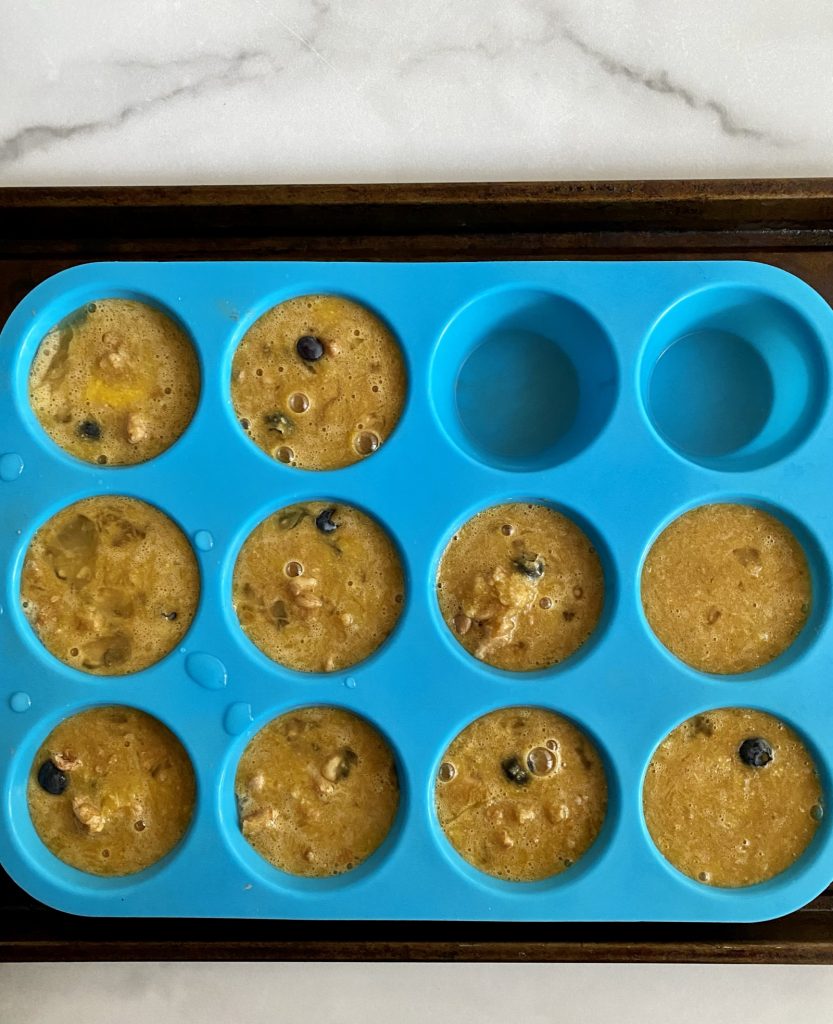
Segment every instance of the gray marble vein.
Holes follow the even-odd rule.
[[[272,58],[265,50],[242,50],[231,56],[203,54],[198,57],[164,62],[142,59],[112,61],[110,66],[129,71],[189,70],[209,64],[222,66],[198,72],[192,80],[149,95],[140,101],[126,104],[110,116],[93,120],[72,122],[67,124],[31,124],[0,140],[0,165],[10,163],[35,150],[40,150],[62,141],[116,128],[175,98],[185,96],[200,96],[211,90],[227,87],[249,80],[253,75],[251,64],[257,61],[269,61],[269,71],[254,72],[254,78],[280,70],[273,65]]]

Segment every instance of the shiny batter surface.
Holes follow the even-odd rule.
[[[351,666],[369,656],[390,635],[403,607],[404,581],[401,565],[392,541],[378,522],[346,504],[312,501],[289,506],[268,517],[249,535],[242,547],[233,574],[233,604],[245,634],[273,661],[303,672],[331,672]]]
[[[311,470],[333,469],[347,466],[372,454],[384,443],[400,418],[406,394],[406,372],[400,349],[389,329],[365,307],[339,296],[309,295],[288,300],[268,311],[247,331],[233,359],[231,392],[235,411],[247,433],[261,449],[283,463]],[[319,344],[324,353],[314,359],[303,359],[298,350],[298,340],[306,337]]]
[[[90,709],[65,720],[50,733],[33,760],[28,786],[29,811],[36,831],[47,847],[63,862],[88,873],[109,876],[129,875],[148,867],[170,852],[180,841],[191,820],[195,799],[195,777],[188,755],[176,737],[156,719],[129,707],[109,706]],[[43,788],[39,776],[53,791]]]
[[[561,661],[573,654],[585,641],[598,623],[604,601],[604,579],[600,560],[590,540],[572,520],[544,505],[515,503],[495,506],[476,515],[455,534],[442,556],[437,575],[437,595],[442,616],[458,641],[474,656],[494,666],[515,671],[540,669]]]
[[[194,554],[182,531],[160,510],[136,499],[119,496],[96,496],[75,503],[61,510],[37,531],[26,553],[21,578],[21,604],[24,612],[44,646],[59,660],[91,674],[110,676],[135,672],[159,661],[179,643],[194,617],[200,590],[199,572]]]
[[[643,803],[647,827],[660,852],[677,868],[690,877],[714,886],[735,887],[754,885],[782,872],[800,857],[814,835],[822,816],[822,796],[819,778],[811,756],[795,732],[778,719],[757,710],[726,708],[694,716],[671,732],[655,751],[644,780]],[[743,761],[741,747],[745,741],[763,739],[772,752],[770,762],[756,766]]]
[[[82,460],[103,465],[129,465],[143,462],[166,450],[183,433],[194,415],[200,388],[199,368],[195,352],[185,332],[161,311],[134,300],[104,299],[82,306],[51,329],[41,343],[31,366],[29,385],[30,404],[45,431],[64,450]]]
[[[398,779],[392,751],[374,728],[352,713],[330,707],[310,707],[292,711],[272,721],[253,738],[240,760],[234,785],[243,837],[268,861],[290,874],[321,877],[342,873],[356,867],[376,850],[388,834],[396,814],[399,797]]]
[[[642,601],[647,620],[662,643],[682,661],[701,671],[720,674],[747,672],[770,662],[790,646],[808,619],[812,598],[811,576],[805,555],[795,536],[781,521],[758,508],[737,504],[712,504],[693,509],[670,524],[654,543],[644,564],[641,583]]]
[[[607,802],[607,786],[603,766],[594,745],[575,725],[549,710],[531,707],[517,707],[497,710],[473,722],[456,737],[443,756],[434,790],[439,824],[458,853],[481,871],[511,881],[541,880],[564,870],[577,861],[593,843],[603,823]]]

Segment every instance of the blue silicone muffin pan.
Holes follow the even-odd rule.
[[[791,724],[810,747],[829,795],[833,773],[833,700],[828,675],[833,649],[829,604],[833,516],[833,413],[830,400],[833,312],[809,286],[783,271],[750,262],[578,262],[399,264],[206,262],[89,264],[68,270],[38,285],[15,310],[0,336],[0,560],[5,572],[0,603],[2,790],[0,860],[16,882],[44,903],[75,914],[327,919],[754,921],[782,915],[811,900],[833,880],[833,832],[826,818],[802,859],[770,882],[740,890],[715,889],[686,878],[661,857],[647,833],[641,809],[641,783],[655,745],[682,720],[707,709],[734,705],[764,709]],[[19,608],[19,580],[23,556],[35,530],[64,505],[99,492],[132,495],[161,507],[191,538],[203,574],[200,607],[182,646],[147,671],[120,678],[93,677],[59,663],[40,645]],[[364,303],[389,323],[405,352],[410,388],[401,422],[378,453],[346,469],[315,473],[284,466],[259,451],[237,423],[230,401],[230,368],[235,347],[257,317],[284,298],[334,292]],[[567,715],[589,734],[603,755],[611,794],[605,826],[591,850],[562,875],[537,883],[505,883],[474,870],[453,851],[436,822],[432,789],[442,753],[460,729],[485,712],[511,705],[538,705]],[[232,569],[241,544],[258,521],[286,504],[315,497],[351,503],[376,516],[398,544],[408,581],[403,614],[392,636],[374,655],[348,672],[308,676],[271,663],[241,632],[230,602]],[[811,619],[794,644],[772,664],[741,677],[707,676],[680,663],[656,640],[643,616],[639,594],[641,564],[658,532],[687,508],[714,501],[747,501],[772,511],[795,531],[809,556],[815,591]],[[27,374],[40,338],[60,318],[89,301],[125,296],[158,305],[188,330],[201,362],[202,390],[195,418],[181,439],[158,458],[137,467],[107,469],[75,461],[47,439],[27,402]],[[123,878],[91,877],[61,863],[40,843],[27,813],[26,778],[37,747],[60,720],[89,706],[109,703],[134,706],[157,716],[183,741],[197,773],[198,800],[191,828],[171,855],[142,873]],[[606,574],[606,604],[599,627],[575,656],[549,670],[516,674],[481,665],[455,641],[440,617],[433,588],[437,563],[453,531],[483,507],[514,500],[543,500],[569,514],[595,540]],[[276,715],[310,703],[345,707],[365,717],[386,736],[397,756],[401,785],[399,817],[379,851],[354,871],[329,879],[299,879],[276,870],[247,846],[237,825],[233,784],[237,761],[252,735]]]

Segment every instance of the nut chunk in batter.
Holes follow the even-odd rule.
[[[821,787],[813,759],[797,734],[780,720],[761,711],[739,708],[725,708],[702,713],[677,726],[655,750],[647,772],[642,794],[646,825],[660,852],[681,872],[705,884],[722,887],[740,887],[761,883],[786,869],[800,857],[815,834],[823,813]]]
[[[355,302],[333,295],[307,295],[285,301],[262,315],[246,333],[233,359],[231,394],[237,416],[249,436],[262,450],[284,464],[312,470],[342,468],[373,454],[385,442],[399,420],[405,400],[406,376],[401,350],[389,329],[369,310]]]
[[[759,508],[738,504],[713,504],[694,508],[671,523],[656,540],[646,559],[641,580],[642,603],[647,620],[661,642],[682,661],[698,670],[718,674],[745,673],[771,662],[792,644],[808,619],[812,597],[811,578],[806,556],[794,534],[779,520]]]
[[[547,709],[530,707],[514,707],[496,711],[479,718],[460,733],[445,752],[437,777],[435,795],[438,820],[450,842],[461,856],[483,872],[512,881],[540,880],[561,872],[577,861],[594,842],[604,821],[607,802],[607,786],[603,766],[594,745],[574,724]]]
[[[308,672],[331,672],[350,666],[368,657],[389,636],[402,610],[404,587],[403,571],[393,544],[382,527],[367,515],[347,505],[313,501],[286,507],[267,518],[247,537],[238,557],[233,576],[233,604],[244,632],[269,658],[290,668]]]
[[[181,436],[193,417],[200,389],[199,367],[195,353],[186,333],[160,310],[133,300],[103,299],[80,308],[53,327],[43,339],[33,361],[30,373],[29,392],[31,405],[44,430],[63,449],[82,460],[103,465],[131,465],[147,461],[171,446]]]
[[[519,503],[495,506],[477,514],[455,534],[442,556],[437,575],[437,592],[441,613],[453,635],[474,656],[498,668],[521,671],[545,668],[572,655],[586,640],[598,623],[604,601],[604,582],[601,563],[590,540],[572,520],[544,505]]]
[[[399,795],[398,777],[392,752],[379,733],[364,720],[344,710],[331,707],[307,707],[290,712],[273,720],[252,739],[240,760],[234,785],[243,836],[261,856],[282,870],[295,875],[323,877],[342,873],[356,867],[376,850],[388,834],[397,811]]]
[[[49,734],[33,761],[28,786],[28,800],[31,819],[40,838],[56,857],[75,868],[93,874],[110,876],[127,875],[143,870],[171,851],[181,839],[191,819],[195,800],[195,780],[191,762],[179,741],[165,726],[145,713],[127,707],[111,706],[89,709],[66,719]]]
[[[61,510],[37,531],[26,553],[21,578],[21,605],[42,644],[59,660],[88,673],[107,676],[122,675],[146,668],[167,655],[181,640],[193,619],[201,587],[195,555],[182,531],[157,508],[132,498],[105,495],[84,499]]]

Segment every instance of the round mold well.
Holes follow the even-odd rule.
[[[823,341],[814,325],[794,306],[783,299],[748,286],[722,284],[706,288],[683,297],[660,317],[653,327],[644,349],[638,378],[642,401],[651,425],[668,446],[685,459],[710,469],[725,471],[757,470],[787,456],[809,435],[818,420],[828,395],[828,373]]]
[[[779,709],[760,705],[755,702],[740,702],[736,704],[703,705],[696,710],[688,710],[683,717],[676,716],[657,731],[640,774],[638,798],[640,832],[645,846],[657,864],[678,883],[706,900],[765,901],[784,888],[792,886],[823,858],[829,863],[829,850],[833,841],[832,811],[828,805],[831,792],[831,771],[829,761],[822,753],[823,747],[798,723]],[[781,721],[796,733],[811,755],[821,784],[823,814],[815,834],[798,858],[782,871],[770,878],[750,885],[734,887],[710,885],[683,872],[664,856],[654,841],[646,823],[644,807],[644,786],[649,766],[660,744],[675,730],[693,717],[729,708],[739,708],[763,712]]]
[[[133,890],[162,873],[177,859],[193,855],[190,848],[195,838],[197,818],[203,813],[203,798],[194,753],[179,731],[152,709],[135,702],[97,700],[91,703],[77,704],[52,711],[29,730],[18,747],[9,776],[10,782],[6,795],[6,817],[13,840],[21,855],[37,873],[76,897],[106,898]],[[148,867],[129,875],[103,876],[85,872],[61,860],[44,843],[35,828],[30,815],[27,796],[29,775],[35,755],[46,738],[61,722],[97,707],[126,707],[146,714],[164,725],[182,746],[194,771],[196,785],[194,806],[189,824],[177,844],[166,854]]]
[[[490,291],[473,299],[452,318],[440,337],[431,368],[431,390],[436,412],[447,434],[460,449],[484,464],[508,471],[536,471],[565,462],[587,447],[606,425],[617,399],[619,372],[612,344],[604,328],[583,306],[559,294],[534,288],[514,287]]]
[[[492,705],[477,715],[457,724],[452,733],[447,736],[433,763],[430,777],[427,781],[427,800],[432,837],[446,862],[457,875],[486,892],[491,891],[523,898],[534,898],[543,893],[575,884],[583,880],[610,852],[615,842],[621,816],[622,798],[618,776],[607,750],[596,733],[574,717],[563,713],[558,708],[538,703]],[[564,718],[582,733],[592,744],[601,761],[607,786],[607,807],[599,832],[584,854],[568,868],[542,879],[530,881],[514,881],[500,878],[479,869],[460,854],[447,837],[438,817],[435,793],[439,768],[449,747],[461,732],[480,718],[500,711],[526,707],[552,712]]]
[[[148,464],[164,456],[178,445],[192,430],[204,403],[206,379],[206,369],[202,350],[196,342],[196,333],[179,312],[160,299],[145,292],[121,287],[107,287],[105,281],[95,285],[85,284],[62,294],[39,311],[37,318],[28,326],[15,358],[13,387],[15,402],[27,429],[51,455],[56,456],[75,468],[86,468],[95,472],[114,469],[127,470]],[[91,305],[110,300],[129,300],[140,304],[161,314],[183,333],[195,358],[198,374],[198,391],[191,417],[182,430],[166,447],[148,459],[133,464],[117,465],[87,461],[72,454],[48,434],[35,413],[29,397],[29,380],[35,357],[46,335],[64,321],[70,320]]]
[[[409,811],[409,788],[400,752],[388,733],[376,721],[350,707],[329,701],[312,701],[280,707],[273,707],[259,716],[230,743],[222,765],[220,782],[217,788],[217,815],[222,835],[228,849],[250,879],[257,879],[268,888],[306,898],[326,898],[328,894],[359,884],[372,877],[400,843]],[[238,765],[245,750],[257,734],[277,718],[310,707],[332,708],[346,712],[360,718],[373,728],[384,741],[393,755],[399,784],[399,800],[392,825],[380,844],[366,859],[351,869],[336,875],[317,877],[295,875],[274,865],[256,850],[245,838],[240,827],[234,788]]]
[[[448,649],[468,667],[474,666],[498,681],[512,683],[552,679],[553,675],[572,668],[592,654],[607,635],[619,604],[620,585],[615,559],[599,527],[575,509],[544,498],[513,494],[495,495],[488,505],[479,504],[454,517],[439,536],[430,563],[430,570],[426,577],[426,599],[434,627]],[[578,527],[592,543],[601,564],[604,584],[603,603],[600,616],[593,630],[583,643],[563,660],[545,667],[526,670],[503,669],[476,658],[458,639],[445,620],[440,609],[437,591],[437,575],[441,561],[454,536],[472,519],[480,513],[503,504],[523,504],[542,505],[562,515]]]
[[[831,571],[824,547],[813,530],[793,513],[781,507],[749,495],[723,492],[712,497],[690,502],[677,508],[659,524],[644,546],[633,581],[634,595],[639,618],[650,641],[674,666],[694,680],[722,682],[729,681],[743,683],[761,680],[785,669],[792,669],[814,646],[828,623],[830,606]],[[804,625],[791,644],[772,660],[754,669],[738,673],[708,673],[683,661],[661,641],[653,629],[645,613],[641,595],[642,577],[646,559],[662,533],[678,519],[689,511],[711,504],[740,504],[760,509],[783,523],[792,533],[803,550],[810,571],[812,598],[810,613]]]

